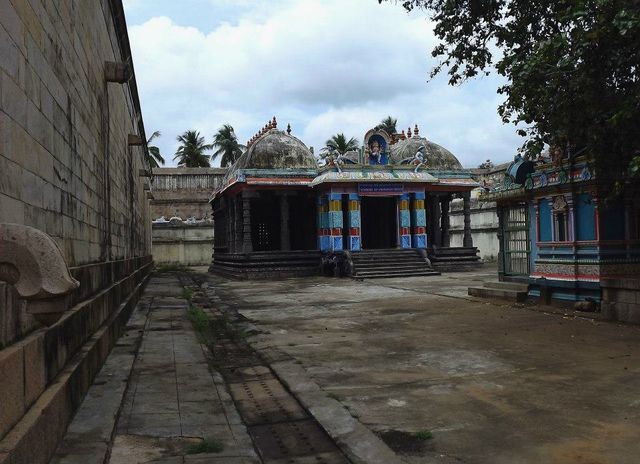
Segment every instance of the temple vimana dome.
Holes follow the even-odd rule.
[[[266,130],[249,143],[247,149],[234,165],[234,169],[303,169],[308,168],[312,169],[316,167],[317,163],[314,156],[304,143],[297,138],[288,133],[279,130],[275,127],[276,123],[272,121]]]

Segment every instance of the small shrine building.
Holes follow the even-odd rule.
[[[597,302],[603,300],[603,289],[625,279],[637,276],[640,270],[640,191],[637,186],[628,189],[626,194],[614,201],[608,198],[611,192],[599,180],[584,156],[573,157],[563,156],[554,148],[554,159],[544,157],[534,162],[517,156],[506,172],[503,183],[482,196],[480,200],[496,202],[499,222],[499,279],[503,281],[520,282],[528,285],[528,295],[548,303],[553,300],[574,302],[588,299]],[[630,320],[623,314],[615,317],[622,320]],[[636,317],[640,322],[640,312],[635,308]]]
[[[365,134],[363,149],[343,154],[329,154],[325,164],[320,166],[316,158],[303,142],[287,131],[278,130],[275,119],[248,142],[246,150],[228,171],[220,186],[211,197],[215,230],[212,271],[242,277],[254,275],[295,275],[318,273],[322,260],[349,261],[374,250],[380,250],[391,264],[399,254],[391,254],[393,250],[414,251],[404,256],[423,256],[422,262],[438,270],[463,269],[478,265],[480,261],[472,242],[469,212],[470,191],[478,185],[451,152],[419,135],[418,126],[400,134],[390,134],[376,127]],[[464,198],[465,208],[464,247],[450,248],[449,204],[454,197]],[[353,273],[353,266],[345,266],[346,274]]]

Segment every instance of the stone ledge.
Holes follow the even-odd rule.
[[[312,415],[346,455],[355,464],[401,464],[402,460],[377,436],[352,416],[341,403],[334,399],[328,397],[310,377],[304,369],[293,361],[272,362],[271,367],[276,375]]]
[[[80,348],[21,419],[0,442],[0,456],[4,453],[9,456],[11,464],[44,464],[48,463],[72,418],[74,412],[82,402],[85,394],[119,336],[122,328],[126,323],[149,277],[148,272],[140,280],[119,306],[104,323]],[[148,269],[149,264],[137,271]]]
[[[601,287],[605,288],[609,288],[625,290],[636,291],[640,291],[640,279],[628,278],[601,278]]]

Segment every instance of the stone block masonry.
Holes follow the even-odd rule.
[[[93,378],[112,347],[151,267],[151,216],[144,183],[149,181],[138,173],[148,168],[143,160],[146,147],[128,145],[130,133],[146,140],[134,74],[124,83],[113,82],[106,74],[107,63],[132,63],[121,0],[65,1],[31,0],[0,0],[0,222],[32,226],[51,236],[60,247],[72,274],[82,285],[72,294],[71,309],[54,325],[44,329],[25,310],[25,304],[10,285],[0,282],[0,393],[0,463],[8,456],[12,463],[45,463]]]
[[[154,260],[158,263],[167,263],[197,266],[207,265],[211,262],[214,234],[214,228],[209,200],[213,191],[219,187],[227,169],[215,168],[182,168],[153,168],[153,198],[151,202],[151,216],[153,220],[152,236]]]

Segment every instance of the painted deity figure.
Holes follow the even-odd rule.
[[[375,140],[371,143],[370,148],[370,159],[373,159],[375,164],[379,164],[380,162],[381,154],[380,145],[378,141]]]

